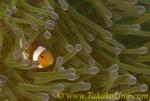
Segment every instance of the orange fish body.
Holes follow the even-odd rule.
[[[52,65],[54,61],[53,57],[50,51],[45,48],[46,47],[40,46],[39,46],[31,44],[32,45],[28,48],[27,52],[29,53],[29,58],[31,61],[32,64],[34,60],[35,61],[38,61],[39,63],[38,69],[39,68],[46,68],[48,66]]]

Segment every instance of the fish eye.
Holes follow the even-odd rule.
[[[44,58],[44,55],[40,55],[41,58]]]

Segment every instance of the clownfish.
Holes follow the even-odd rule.
[[[27,49],[28,54],[29,52],[29,57],[26,56],[25,52],[22,53],[24,58],[29,58],[32,64],[34,61],[38,61],[39,65],[38,64],[37,68],[46,68],[48,66],[52,65],[54,61],[53,57],[50,51],[45,48],[46,47],[40,46],[34,46],[32,45],[28,48],[30,49]],[[23,46],[21,44],[22,44],[22,40],[20,40],[20,45],[22,49]]]

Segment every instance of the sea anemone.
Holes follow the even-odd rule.
[[[143,97],[139,96],[133,96],[136,94],[148,94],[149,92],[148,88],[150,84],[150,55],[149,51],[150,47],[150,0],[0,0],[0,101],[84,101],[96,101],[94,100],[103,101],[125,101],[123,100],[132,101],[144,100],[149,101],[148,96]],[[30,58],[29,48],[35,46],[43,46],[50,51],[54,59],[54,63],[45,68],[37,68],[40,62],[36,61],[32,61]],[[126,98],[121,96],[126,93]]]

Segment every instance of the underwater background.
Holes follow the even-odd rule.
[[[150,45],[150,0],[0,0],[0,101],[150,101],[149,96],[150,92],[149,88],[150,84],[150,51],[149,53]],[[51,52],[54,59],[54,63],[46,68],[39,69],[35,69],[39,65],[39,61],[32,61],[29,57],[28,49],[35,46],[43,46]],[[20,44],[20,39],[22,40]]]

